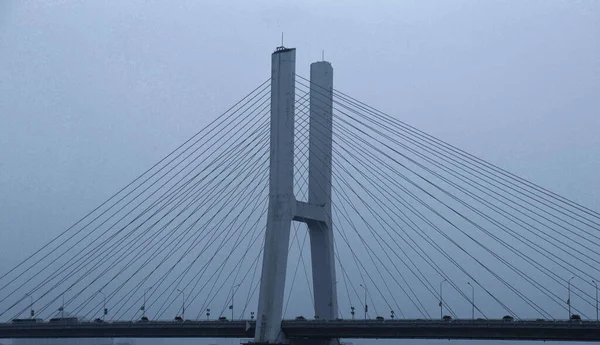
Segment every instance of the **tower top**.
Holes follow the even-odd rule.
[[[318,61],[311,63],[311,66],[316,65],[331,65],[331,62],[323,60],[322,61]]]
[[[278,46],[280,47],[276,47],[275,52],[273,54],[295,50],[297,48],[287,48],[283,46]]]

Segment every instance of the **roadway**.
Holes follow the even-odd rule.
[[[600,341],[600,323],[589,321],[513,321],[491,320],[455,320],[451,321],[431,320],[392,320],[378,321],[374,320],[300,321],[282,321],[282,330],[288,339],[321,339],[330,338],[355,339],[359,338],[378,339],[470,339],[493,340],[533,340],[556,341]],[[113,322],[107,323],[85,322],[63,323],[59,322],[21,323],[0,323],[0,338],[81,338],[85,337],[152,338],[254,338],[255,321],[151,321],[149,322]]]

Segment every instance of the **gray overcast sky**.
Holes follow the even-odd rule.
[[[270,75],[270,55],[284,31],[285,46],[297,47],[298,74],[307,75],[310,62],[320,59],[322,49],[335,68],[335,87],[450,143],[597,210],[600,203],[600,135],[600,1],[306,1],[302,2],[256,1],[0,1],[0,262],[2,272],[82,216],[221,113]]]

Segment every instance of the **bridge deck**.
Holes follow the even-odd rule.
[[[339,338],[410,339],[474,339],[497,340],[534,340],[563,341],[600,341],[600,323],[594,322],[550,321],[521,321],[507,322],[499,320],[463,320],[446,322],[430,320],[363,321],[310,322],[304,325],[300,322],[286,322],[283,326],[284,333],[290,338],[319,338],[332,337]]]
[[[600,323],[588,321],[521,321],[507,322],[499,320],[458,320],[446,322],[437,320],[388,320],[384,321],[366,320],[341,320],[339,321],[283,321],[282,328],[286,336],[291,339],[354,338],[435,339],[465,339],[587,341],[600,341]],[[255,321],[153,321],[149,322],[123,322],[101,323],[88,322],[66,323],[0,323],[0,338],[72,338],[89,337],[182,338],[204,337],[209,338],[254,338]]]

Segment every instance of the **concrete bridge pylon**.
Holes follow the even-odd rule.
[[[269,202],[258,307],[255,341],[259,343],[286,343],[281,327],[291,222],[296,221],[307,223],[310,239],[314,297],[315,297],[315,316],[324,321],[338,318],[333,230],[331,218],[332,134],[332,115],[333,69],[329,62],[321,61],[311,64],[310,75],[309,175],[308,202],[297,201],[293,191],[294,171],[294,145],[296,76],[295,71],[296,49],[280,47],[272,55],[271,86],[270,159]],[[337,340],[323,340],[323,344],[337,343]]]

